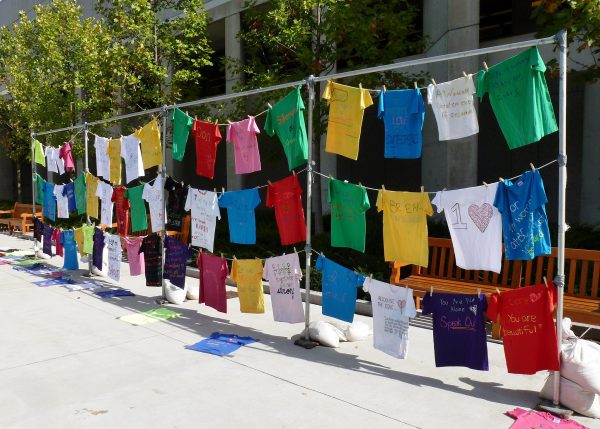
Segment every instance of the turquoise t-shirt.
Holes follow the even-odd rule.
[[[224,192],[219,198],[219,206],[228,210],[228,218],[230,237],[231,243],[246,244],[256,244],[256,238],[255,209],[261,201],[257,188],[253,189]]]

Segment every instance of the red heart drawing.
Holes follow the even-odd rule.
[[[541,297],[542,296],[542,292],[538,292],[540,293],[530,293],[529,297],[530,297],[531,302],[534,303],[538,301]]]
[[[468,209],[468,213],[470,217],[473,221],[479,230],[483,233],[486,229],[493,215],[493,209],[491,205],[487,203],[485,203],[480,206],[474,204],[470,205]]]

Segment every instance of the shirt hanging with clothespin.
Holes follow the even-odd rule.
[[[140,141],[143,165],[145,169],[146,169],[156,166],[162,166],[162,152],[160,130],[156,116],[151,121],[135,132],[134,134]]]
[[[220,208],[226,208],[228,212],[228,217],[230,240],[232,243],[245,244],[256,244],[256,234],[255,209],[261,201],[257,188],[224,192],[219,196],[218,200]]]
[[[218,125],[218,121],[214,122],[209,122],[194,120],[192,134],[195,138],[196,154],[196,175],[214,179],[214,170],[216,161],[217,147],[222,138]]]

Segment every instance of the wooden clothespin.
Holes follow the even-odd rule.
[[[359,180],[358,185],[362,187],[363,186],[361,180],[360,182]]]
[[[220,125],[218,123],[218,117],[215,121],[215,126],[216,126]]]
[[[546,288],[550,287],[549,286],[547,280],[548,279],[544,276],[543,275],[543,280],[545,284]]]
[[[222,187],[222,193],[225,193],[225,189],[226,188]]]
[[[222,259],[224,259],[224,254],[221,252],[220,254]]]
[[[214,191],[215,194],[217,192],[217,188],[215,186]]]
[[[433,286],[430,286],[430,296],[432,296],[433,292]]]
[[[272,185],[272,182],[269,180],[267,180],[268,185]]]
[[[530,162],[530,167],[532,172],[535,172],[535,168],[534,164]]]
[[[362,87],[362,83],[359,83],[359,89],[363,90],[361,89],[364,89]]]
[[[295,170],[291,170],[293,171],[293,175],[296,176],[296,174]]]
[[[420,189],[421,189],[421,193],[424,193],[424,188],[425,190],[424,186],[421,186]]]
[[[197,121],[197,115],[194,115],[194,120]]]
[[[436,85],[437,87],[437,84],[435,80],[435,79],[432,78],[431,81],[435,87]]]
[[[496,293],[499,294],[500,294],[500,290],[496,287]]]
[[[484,60],[483,65],[485,70],[488,71],[489,71],[489,69],[487,64]]]
[[[383,85],[383,91],[386,92],[387,90],[386,85]]]
[[[298,253],[295,246],[292,248],[294,249],[294,253]]]
[[[487,183],[484,181],[482,182],[485,187],[488,187],[489,186],[488,183]]]
[[[466,78],[468,78],[468,76],[465,71],[461,72],[463,73],[463,77]]]
[[[236,256],[234,253],[233,258],[235,260],[237,260]]]
[[[269,109],[272,109],[272,105],[268,102],[267,101],[267,105]]]
[[[506,181],[501,177],[499,177],[499,180],[503,183]]]
[[[414,86],[414,89],[418,89],[418,86],[417,81],[415,81],[413,82]]]
[[[384,185],[382,185],[382,190],[386,191],[384,190],[386,190]]]
[[[481,288],[477,288],[477,295],[479,296],[481,293]]]

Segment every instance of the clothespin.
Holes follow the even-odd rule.
[[[504,183],[506,181],[501,177],[499,177],[499,180]]]
[[[370,274],[369,277],[370,280],[374,279],[373,278],[373,274]]]
[[[293,171],[293,175],[296,176],[296,174],[295,170],[291,170]]]
[[[432,78],[431,81],[435,87],[436,85],[437,87],[437,84],[435,80],[435,79]]]
[[[484,60],[483,65],[485,70],[488,71],[489,71],[489,69],[487,64]]]
[[[421,186],[420,189],[421,189],[421,193],[424,193],[424,188],[425,190],[424,186]]]
[[[478,288],[477,291],[477,292],[478,297],[481,293],[481,288]]]
[[[468,78],[468,76],[464,70],[463,72],[462,72],[464,77],[467,78]]]
[[[220,254],[222,259],[226,259],[224,257],[224,254],[221,252]]]
[[[384,190],[386,190],[384,185],[382,185],[382,190],[386,191]]]
[[[416,81],[413,82],[414,86],[414,89],[418,89],[418,85]]]
[[[218,117],[215,121],[215,126],[218,126]]]
[[[268,105],[269,109],[272,109],[272,105],[268,102],[267,103],[267,107]]]
[[[234,253],[233,258],[235,260],[237,260],[236,256]]]
[[[217,188],[215,186],[214,191],[215,194],[217,192]]]
[[[363,186],[360,180],[358,183],[358,185],[362,187]]]
[[[488,187],[488,183],[487,183],[484,181],[482,182],[485,187]]]
[[[225,193],[225,189],[226,188],[222,187],[222,193]]]
[[[359,83],[359,89],[363,90],[361,89],[364,89],[362,87],[362,83]]]
[[[433,286],[430,286],[430,296],[432,296],[433,292]]]
[[[547,279],[544,275],[543,280],[544,282],[547,289],[549,286],[547,280]]]
[[[298,253],[295,246],[292,248],[294,249],[294,253]]]
[[[496,287],[496,293],[499,294],[500,294],[500,290]]]
[[[386,92],[387,90],[386,85],[383,85],[383,91]]]
[[[534,164],[530,162],[530,167],[532,172],[535,172],[535,168]]]
[[[329,177],[329,179],[333,180],[333,178],[330,172]]]
[[[269,180],[267,180],[267,183],[270,185],[272,185],[272,182]]]
[[[194,115],[194,120],[197,121],[197,115]]]

